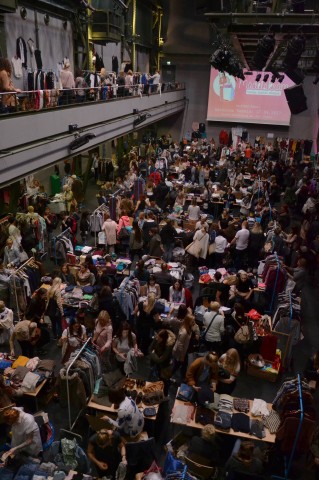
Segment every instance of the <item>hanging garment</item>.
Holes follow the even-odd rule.
[[[25,40],[21,37],[18,37],[17,41],[16,42],[16,55],[20,60],[21,58],[22,66],[25,68],[27,68],[27,48]]]

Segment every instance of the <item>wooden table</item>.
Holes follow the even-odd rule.
[[[275,443],[276,434],[271,434],[266,427],[265,430],[266,436],[261,439],[248,433],[248,434],[243,432],[235,431],[232,428],[228,431],[221,430],[216,427],[216,431],[224,434],[246,439],[253,440],[258,440],[263,441],[269,443]],[[196,414],[196,410],[193,418],[188,422],[186,426],[189,427],[198,429],[202,429],[205,427],[202,424],[195,422]],[[174,408],[178,405],[193,405],[193,404],[179,400],[176,397],[174,404]],[[252,419],[256,419],[261,420],[261,417],[254,417],[250,412],[246,414]],[[174,422],[171,417],[170,422],[175,424],[186,425],[182,423]],[[267,406],[270,411],[272,410],[272,404],[267,403]],[[250,411],[252,406],[253,401],[249,399]],[[235,410],[233,410],[233,413],[240,413]]]
[[[116,410],[113,403],[111,406],[107,406],[96,403],[93,399],[93,395],[92,395],[87,405],[87,408],[91,408],[97,411],[101,412],[105,412],[113,414],[117,413],[117,408]],[[152,420],[156,420],[156,418],[158,411],[159,405],[155,405],[152,407],[154,407],[156,411],[156,415],[155,415],[151,417],[143,417]],[[142,402],[136,406],[141,410],[143,410],[149,407]],[[150,385],[153,383],[151,382],[146,382],[146,386]],[[142,390],[140,389],[135,387],[138,393]]]
[[[38,410],[38,396],[46,383],[47,383],[47,378],[45,378],[36,388],[34,392],[25,392],[24,395],[26,396],[33,397],[35,402],[36,410]]]

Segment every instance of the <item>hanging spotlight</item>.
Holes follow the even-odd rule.
[[[300,60],[301,56],[305,49],[306,43],[305,37],[302,35],[297,35],[290,40],[288,44],[286,53],[285,57],[283,61],[283,65],[284,69],[289,70],[294,70],[297,68],[299,60]]]
[[[274,73],[273,74],[271,78],[271,83],[274,83],[276,81],[277,75],[278,74]]]
[[[264,75],[263,81],[266,82],[267,82],[269,78],[269,74],[268,73]]]
[[[252,60],[252,64],[254,69],[258,70],[262,70],[265,66],[271,54],[274,50],[275,46],[275,38],[273,34],[267,34],[258,43],[256,51]]]
[[[283,73],[281,76],[280,74],[277,78],[279,83],[282,83],[285,78],[285,76]]]
[[[210,64],[220,72],[226,72],[231,75],[238,78],[242,79],[244,82],[245,78],[242,66],[239,60],[232,50],[230,45],[228,45],[221,35],[218,34],[216,41],[215,40],[213,44],[214,48],[214,52],[210,58]]]
[[[258,82],[260,81],[262,75],[260,74],[262,73],[258,73],[256,76],[255,81]]]

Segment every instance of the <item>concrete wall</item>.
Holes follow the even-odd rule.
[[[185,90],[180,90],[147,96],[126,98],[105,102],[101,102],[77,105],[67,108],[59,108],[27,114],[11,115],[1,120],[0,152],[1,171],[0,176],[0,185],[7,184],[28,174],[55,163],[64,158],[69,158],[93,148],[112,139],[142,128],[185,109]],[[95,135],[87,144],[71,152],[70,144],[75,138],[75,133],[69,133],[70,124],[78,124],[79,134],[91,133]],[[133,122],[137,117],[133,112],[134,108],[151,115],[135,128]]]
[[[44,25],[44,13],[37,13],[38,21],[39,49],[41,52],[43,70],[51,70],[57,73],[57,63],[63,61],[64,57],[68,57],[73,65],[73,45],[72,30],[70,22],[67,22],[67,28],[64,30],[62,20],[55,18],[50,15],[50,20],[48,25]],[[5,28],[7,52],[7,56],[10,60],[16,53],[16,41],[18,37],[22,37],[26,43],[30,37],[34,42],[34,47],[36,41],[34,11],[27,8],[27,17],[24,21],[20,15],[19,7],[16,12],[5,15]],[[29,68],[36,69],[35,58],[31,56],[27,44],[27,65]],[[23,78],[18,79],[13,76],[13,83],[17,88],[24,89]]]

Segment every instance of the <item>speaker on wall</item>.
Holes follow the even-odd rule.
[[[302,85],[298,85],[285,89],[284,91],[288,104],[289,107],[292,114],[298,114],[306,110],[307,110],[307,99],[304,93],[303,87]]]
[[[204,133],[206,131],[206,127],[205,123],[199,123],[199,131],[200,133]]]

